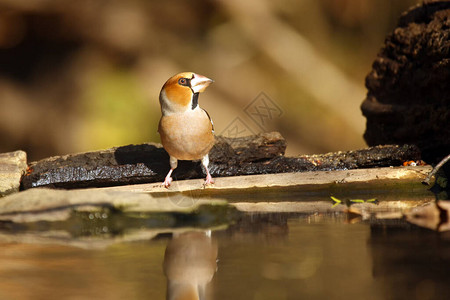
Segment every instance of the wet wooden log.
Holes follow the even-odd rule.
[[[400,166],[404,160],[420,160],[420,152],[416,146],[379,146],[361,150],[295,157],[285,157],[286,142],[282,136],[275,132],[240,138],[234,138],[217,137],[215,145],[210,153],[210,170],[213,176],[218,177],[257,174],[267,174],[293,172],[325,170],[335,170],[394,166]],[[74,188],[111,186],[132,184],[157,182],[162,181],[169,170],[169,156],[159,144],[143,144],[112,148],[106,150],[54,157],[31,163],[29,167],[30,172],[22,178],[22,189],[42,186],[69,189]],[[199,162],[181,161],[173,175],[175,180],[201,178],[205,176]]]
[[[224,159],[218,160],[214,152],[211,156],[211,173],[216,176],[229,176],[259,174],[268,174],[294,172],[340,170],[381,167],[400,166],[403,162],[411,160],[416,161],[421,159],[421,153],[418,147],[413,145],[405,145],[401,146],[393,145],[386,145],[351,151],[342,151],[323,154],[310,155],[306,155],[295,157],[287,157],[280,155],[264,160],[245,161],[239,160],[239,155],[234,156],[230,156],[228,160]]]
[[[160,183],[152,183],[98,188],[101,190],[130,192],[148,194],[187,206],[201,199],[215,199],[226,200],[242,210],[254,212],[258,210],[263,211],[313,211],[328,212],[332,205],[320,208],[314,205],[310,205],[312,201],[324,201],[330,204],[332,195],[343,200],[341,204],[346,205],[358,206],[359,203],[349,203],[344,199],[371,199],[375,198],[380,202],[393,202],[388,206],[392,208],[401,209],[412,206],[434,201],[435,197],[426,186],[421,183],[431,170],[431,166],[403,166],[379,168],[346,170],[299,172],[222,177],[215,179],[215,184],[203,188],[203,179],[197,179],[174,181],[169,189],[164,188]],[[376,205],[385,211],[387,203]]]
[[[162,181],[169,170],[169,156],[160,144],[150,143],[138,145],[131,145],[98,151],[52,157],[31,163],[29,167],[30,172],[22,178],[22,190],[34,187],[77,188],[110,186],[154,182]],[[286,147],[286,142],[282,136],[275,132],[246,137],[231,139],[233,138],[217,137],[215,145],[211,151],[211,166],[216,160],[221,162],[228,160],[250,163],[269,160],[284,154]],[[173,175],[175,180],[197,178],[204,177],[200,162],[180,161]],[[217,177],[221,174],[214,173]]]

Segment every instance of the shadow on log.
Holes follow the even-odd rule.
[[[213,176],[217,177],[243,175],[280,173],[325,170],[334,170],[396,166],[407,160],[420,160],[420,152],[416,146],[379,146],[361,150],[295,157],[285,157],[286,141],[279,133],[274,132],[239,138],[216,137],[216,143],[210,153],[210,170]],[[49,187],[70,189],[75,188],[98,187],[157,182],[162,181],[169,170],[169,156],[160,144],[143,144],[141,145],[131,145],[93,152],[82,153],[49,158],[29,164],[29,171],[22,179],[22,189],[27,189],[35,187]],[[205,177],[199,162],[181,161],[173,175],[175,180]]]

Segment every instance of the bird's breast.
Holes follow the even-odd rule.
[[[182,113],[177,113],[165,116],[162,117],[159,124],[159,131],[162,143],[167,152],[172,156],[180,160],[195,160],[200,159],[207,154],[214,144],[214,136],[212,132],[212,125],[206,112],[199,108]]]

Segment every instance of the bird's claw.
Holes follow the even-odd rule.
[[[165,188],[169,188],[171,184],[173,179],[172,178],[172,177],[167,176],[164,181],[161,185],[165,187]]]
[[[205,181],[203,185],[204,186],[206,186],[210,184],[214,184],[214,181],[211,175],[209,174],[207,174]]]

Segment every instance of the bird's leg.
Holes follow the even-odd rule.
[[[204,184],[204,185],[213,184],[214,184],[214,180],[213,180],[211,175],[208,169],[209,161],[209,157],[207,153],[202,159],[202,164],[206,171],[207,176],[206,177]]]
[[[170,156],[170,164],[171,168],[170,170],[165,178],[164,183],[163,181],[162,185],[167,188],[170,186],[173,179],[172,179],[171,175],[173,171],[173,170],[177,168],[177,159],[174,157]]]
[[[170,169],[170,170],[165,178],[164,183],[163,181],[162,185],[167,188],[170,186],[173,179],[172,179],[171,175],[173,171],[173,169]]]

